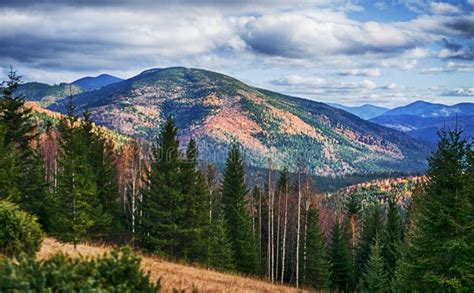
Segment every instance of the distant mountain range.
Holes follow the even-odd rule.
[[[147,70],[132,78],[104,86],[99,89],[87,91],[74,85],[78,91],[73,97],[73,101],[81,109],[88,108],[95,122],[123,134],[147,138],[156,133],[167,115],[175,116],[181,142],[187,142],[191,136],[199,142],[201,159],[220,163],[224,162],[229,145],[234,142],[241,144],[245,153],[247,163],[256,167],[266,167],[270,157],[274,168],[280,169],[286,166],[291,170],[295,170],[300,160],[309,172],[321,175],[336,175],[360,173],[397,172],[416,172],[425,170],[427,156],[431,150],[429,146],[397,131],[361,119],[347,112],[321,103],[277,93],[247,85],[231,77],[211,71],[178,67]],[[25,84],[19,90],[28,97],[55,111],[64,112],[68,86],[45,88],[42,86]],[[40,99],[38,87],[47,95]],[[51,98],[53,89],[57,97]]]
[[[105,86],[118,82],[122,81],[123,79],[107,74],[102,74],[95,77],[84,77],[73,82],[71,83],[75,85],[76,85],[85,90],[94,90],[99,89],[104,86]]]
[[[390,110],[390,109],[382,107],[369,104],[365,104],[360,106],[353,107],[347,106],[341,104],[333,103],[329,103],[327,104],[331,106],[340,109],[342,109],[359,117],[366,120],[379,116],[385,113]]]
[[[34,101],[40,103],[42,106],[47,107],[55,102],[59,99],[64,99],[65,97],[75,95],[84,92],[99,89],[103,87],[123,80],[108,74],[102,74],[96,77],[83,77],[71,83],[63,83],[52,85],[36,82],[30,82],[21,85],[15,94],[22,94],[26,95],[29,101]]]
[[[449,105],[437,104],[422,101],[418,101],[408,105],[390,110],[380,116],[370,119],[370,121],[391,128],[404,132],[418,139],[431,143],[434,143],[439,139],[437,134],[440,129],[452,129],[457,126],[464,130],[464,136],[470,139],[474,134],[474,103],[462,103],[450,106]]]

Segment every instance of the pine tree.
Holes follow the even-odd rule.
[[[389,280],[392,280],[396,269],[397,262],[400,257],[401,253],[401,248],[403,229],[403,224],[401,218],[400,210],[394,198],[389,198],[388,205],[387,218],[381,238],[381,251],[385,266],[386,271],[388,275]]]
[[[210,231],[209,252],[209,256],[208,261],[209,267],[220,270],[229,271],[234,270],[235,268],[234,252],[233,252],[227,229],[227,224],[224,217],[223,213],[219,210],[213,218]]]
[[[86,110],[83,114],[81,122],[81,129],[85,142],[88,147],[87,152],[87,159],[94,176],[96,188],[96,193],[103,210],[99,218],[95,219],[94,236],[101,237],[110,236],[110,234],[117,234],[124,230],[124,219],[120,210],[119,193],[117,178],[117,171],[114,162],[114,154],[113,147],[102,132],[94,129],[94,125],[90,118],[89,112]]]
[[[45,207],[47,200],[47,186],[44,175],[43,160],[39,152],[32,148],[32,143],[36,138],[38,134],[35,130],[36,126],[33,122],[31,108],[25,107],[25,98],[20,95],[14,95],[14,91],[17,89],[21,82],[21,78],[12,70],[9,74],[9,79],[6,83],[6,86],[2,88],[0,100],[0,124],[4,128],[3,143],[3,148],[10,148],[14,152],[10,155],[17,157],[11,160],[16,165],[10,166],[16,170],[10,172],[10,175],[14,175],[19,177],[11,177],[11,183],[16,185],[17,195],[10,198],[20,204],[22,208],[37,215],[41,224],[45,227],[46,221]]]
[[[181,164],[179,149],[178,150],[179,143],[177,139],[177,130],[173,118],[169,116],[161,130],[152,151],[153,161],[151,165],[149,176],[149,186],[144,192],[140,211],[142,215],[140,221],[140,237],[143,248],[149,251],[165,255],[171,257],[182,257],[183,251],[178,250],[183,234],[182,228],[179,224],[182,220],[184,211],[183,196],[180,184],[181,176],[180,170]]]
[[[195,141],[191,138],[186,153],[186,159],[182,165],[182,186],[183,202],[185,206],[183,221],[182,223],[185,235],[182,243],[185,256],[189,261],[198,261],[204,263],[207,258],[207,244],[210,221],[209,216],[209,193],[204,174],[198,168],[198,149]]]
[[[360,238],[356,249],[355,262],[355,280],[356,285],[365,272],[366,265],[370,255],[370,247],[375,243],[376,235],[382,231],[383,225],[383,221],[380,204],[375,204],[375,205],[367,209],[363,218],[362,229]]]
[[[16,162],[17,158],[15,154],[13,146],[10,144],[4,144],[5,134],[4,126],[0,125],[0,190],[0,200],[6,200],[12,202],[19,202],[21,195],[21,191],[17,189],[19,185],[17,181],[20,179],[20,171]]]
[[[377,238],[375,242],[371,247],[370,252],[370,256],[366,266],[365,272],[362,278],[360,286],[360,290],[363,292],[389,292],[389,280],[381,253],[381,246],[380,242]]]
[[[50,223],[51,229],[51,233],[60,240],[66,242],[71,242],[75,245],[89,238],[91,228],[96,224],[96,220],[100,218],[102,210],[97,194],[94,173],[88,161],[88,142],[81,129],[77,127],[78,119],[74,115],[75,110],[71,99],[68,104],[68,113],[65,117],[61,119],[58,129],[60,133],[60,156],[59,160],[60,168],[60,172],[58,176],[58,187],[53,197]]]
[[[469,166],[472,153],[471,145],[462,136],[462,131],[456,130],[441,132],[437,150],[429,159],[428,182],[424,192],[413,199],[414,203],[411,215],[411,225],[406,238],[407,244],[406,251],[397,271],[397,288],[406,291],[474,291],[474,264],[472,260],[474,253],[473,214],[473,198],[472,187],[466,182],[472,182],[472,166]]]
[[[329,283],[330,271],[329,264],[327,260],[326,249],[324,243],[324,236],[319,225],[319,216],[316,209],[309,209],[307,217],[308,223],[306,241],[306,265],[303,274],[305,276],[304,284],[317,289],[329,288]]]
[[[352,281],[352,277],[351,260],[350,256],[348,238],[342,226],[337,218],[331,230],[331,240],[329,252],[330,262],[331,274],[330,278],[331,288],[337,290],[349,291],[351,287]]]
[[[235,143],[229,153],[226,163],[222,188],[222,200],[224,215],[226,219],[229,233],[236,261],[237,269],[245,273],[253,274],[257,272],[259,263],[256,242],[252,230],[252,224],[251,219],[245,208],[245,198],[248,191],[244,179],[245,175],[243,163],[239,148]]]

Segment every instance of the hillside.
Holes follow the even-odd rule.
[[[191,136],[197,139],[201,150],[201,159],[223,163],[229,144],[237,140],[244,148],[247,161],[251,166],[267,166],[268,158],[272,158],[273,167],[295,169],[299,159],[304,157],[307,170],[320,175],[335,175],[400,171],[404,172],[423,171],[427,165],[425,159],[430,150],[426,145],[396,131],[368,122],[342,110],[336,109],[325,104],[280,94],[252,87],[228,76],[204,70],[175,67],[148,70],[132,78],[106,86],[100,89],[75,95],[72,100],[82,109],[88,108],[95,122],[124,134],[148,138],[155,132],[168,114],[176,117],[181,141],[186,142]],[[48,107],[53,110],[64,111],[66,100],[60,99]]]
[[[66,98],[70,95],[74,95],[82,92],[84,90],[78,86],[65,83],[61,83],[57,85],[50,85],[42,83],[36,82],[30,82],[21,85],[14,94],[19,95],[25,95],[28,100],[40,103],[44,108],[56,102],[57,100]]]
[[[344,110],[366,120],[379,116],[385,113],[390,110],[390,109],[373,105],[369,104],[365,104],[360,106],[354,107],[347,106],[339,104],[334,103],[330,103],[327,105],[329,105],[336,108]]]
[[[142,259],[142,269],[146,272],[150,272],[151,279],[155,281],[161,278],[161,284],[164,292],[171,292],[175,289],[191,292],[195,287],[200,292],[298,292],[294,288],[276,285],[260,280],[230,274],[226,274],[214,271],[165,261],[155,257],[145,256]],[[36,256],[40,259],[45,259],[56,253],[64,253],[73,256],[79,255],[93,257],[101,255],[109,251],[112,248],[81,244],[77,246],[77,251],[74,251],[73,245],[69,244],[62,244],[51,238],[46,238],[43,243],[42,247]]]

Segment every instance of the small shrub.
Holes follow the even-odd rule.
[[[37,221],[36,217],[22,210],[16,205],[7,201],[0,201],[0,253],[10,257],[17,257],[22,254],[33,256],[40,248],[43,237],[43,233]]]
[[[72,258],[63,254],[58,254],[47,260],[38,261],[30,257],[22,257],[19,262],[14,262],[6,258],[0,259],[0,292],[151,292],[159,292],[161,285],[151,283],[149,276],[140,269],[140,259],[132,253],[130,249],[121,249],[97,259],[83,258]]]

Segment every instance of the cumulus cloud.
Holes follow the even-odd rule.
[[[377,77],[381,76],[381,73],[379,69],[377,68],[372,68],[374,69],[368,68],[370,69],[359,69],[343,70],[338,72],[337,74],[341,76],[358,76],[373,77]]]
[[[252,49],[262,54],[281,56],[289,58],[308,58],[319,56],[340,54],[357,55],[371,53],[395,53],[414,48],[428,39],[424,34],[411,30],[405,30],[393,25],[379,22],[358,22],[350,20],[342,13],[327,12],[321,13],[293,12],[260,16],[249,19],[241,36]]]
[[[439,67],[429,67],[420,69],[421,74],[422,73],[436,73],[455,72],[474,72],[474,65],[469,64],[465,63],[460,63],[449,61],[446,65]]]
[[[457,7],[448,3],[440,2],[433,2],[429,5],[431,6],[431,11],[435,14],[457,14],[461,12],[461,11],[462,10]]]
[[[455,88],[455,89],[443,92],[442,95],[445,96],[458,96],[469,97],[474,96],[474,88]]]
[[[271,81],[272,84],[285,88],[285,90],[295,93],[305,94],[320,93],[346,93],[375,90],[377,87],[376,83],[370,80],[354,81],[329,80],[318,77],[305,77],[298,75],[290,75],[288,76],[282,77]]]

